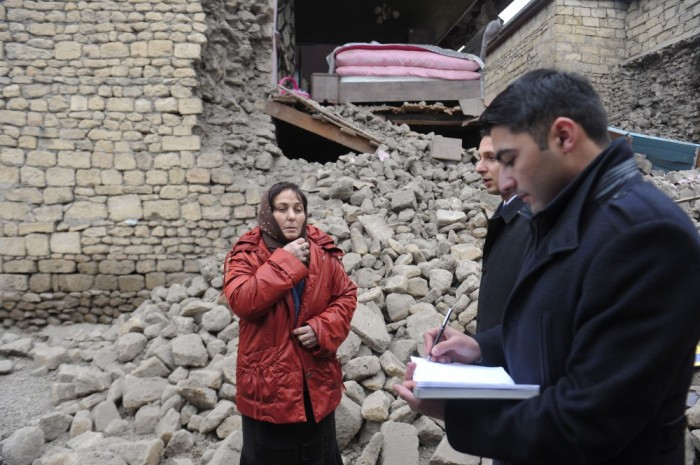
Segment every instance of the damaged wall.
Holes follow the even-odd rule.
[[[122,311],[131,311],[154,287],[181,281],[200,272],[197,259],[228,248],[237,226],[257,214],[245,201],[257,196],[257,179],[239,179],[225,155],[261,168],[277,154],[273,125],[261,110],[265,97],[263,89],[270,87],[273,10],[268,1],[195,2],[187,0],[163,2],[68,1],[40,2],[9,0],[0,3],[0,301],[0,320],[4,325],[35,326],[66,321],[109,322]],[[202,112],[208,124],[195,127]],[[215,149],[201,143],[201,134]]]
[[[588,76],[599,91],[609,112],[611,125],[636,132],[697,142],[700,123],[700,114],[693,97],[698,93],[698,68],[697,45],[700,32],[700,9],[680,0],[653,1],[649,0],[634,0],[630,2],[603,0],[580,2],[555,0],[537,4],[539,9],[515,32],[498,42],[487,57],[486,92],[488,100],[505,88],[511,80],[526,71],[544,66],[579,72]]]
[[[270,0],[137,2],[96,0],[91,2],[6,0],[0,4],[0,301],[0,321],[6,326],[39,326],[67,321],[109,322],[121,313],[131,311],[157,287],[185,281],[200,274],[200,260],[223,252],[254,220],[261,191],[288,162],[277,145],[274,125],[263,109],[269,92],[276,92],[272,54],[275,12]],[[520,66],[545,65],[553,54],[550,49],[522,48]],[[537,33],[545,40],[552,34],[543,27]],[[376,123],[380,132],[390,123]],[[282,13],[291,17],[287,6]],[[551,9],[542,18],[554,15]]]

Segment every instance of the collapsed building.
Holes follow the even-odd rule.
[[[454,11],[442,5],[453,16],[432,18],[425,5],[411,13],[417,2],[408,2],[397,18],[378,23],[377,13],[369,6],[348,18],[348,1],[313,9],[304,1],[150,2],[30,2],[12,0],[0,3],[0,168],[0,268],[1,318],[6,326],[37,326],[68,321],[108,321],[135,308],[156,286],[179,282],[198,273],[197,259],[222,253],[255,218],[254,200],[260,186],[266,184],[275,168],[298,156],[326,161],[331,147],[286,154],[276,140],[280,122],[265,114],[265,103],[279,78],[297,68],[295,61],[321,45],[327,48],[340,41],[381,39],[385,41],[432,40],[448,45],[479,35],[504,2],[464,2]],[[572,68],[590,75],[600,88],[611,114],[611,123],[625,129],[689,141],[697,140],[699,114],[696,99],[700,12],[679,1],[652,2],[643,0],[623,2],[589,2],[535,1],[490,43],[484,75],[486,101],[513,76],[538,65]],[[310,31],[313,27],[328,34],[324,44]],[[306,73],[325,72],[314,59]],[[422,132],[438,134],[440,127],[430,123]],[[382,127],[371,130],[381,139]]]
[[[117,397],[94,367],[118,377],[143,373],[162,378],[158,388],[171,393],[185,371],[205,367],[220,371],[214,400],[179,404],[178,415],[196,420],[177,424],[171,411],[142,413],[160,438],[173,456],[191,437],[185,432],[228,438],[236,420],[225,422],[214,406],[229,409],[236,388],[220,357],[235,350],[235,325],[213,304],[222,284],[218,264],[233,242],[255,222],[262,189],[276,180],[295,180],[309,193],[311,217],[347,251],[344,265],[360,288],[360,317],[378,332],[365,333],[357,325],[341,354],[352,392],[343,405],[345,458],[358,458],[385,421],[413,423],[420,433],[410,433],[432,454],[442,439],[440,427],[392,402],[385,389],[401,371],[401,364],[415,350],[422,331],[438,323],[447,306],[456,307],[454,327],[472,329],[478,295],[480,250],[487,219],[498,200],[482,191],[469,149],[479,132],[460,101],[333,103],[311,113],[350,123],[371,150],[349,149],[347,141],[285,126],[267,107],[281,77],[294,76],[313,96],[313,74],[327,74],[325,53],[345,42],[380,40],[384,42],[427,42],[449,48],[466,43],[471,54],[481,50],[483,32],[506,2],[432,2],[428,7],[440,12],[458,4],[448,17],[431,17],[424,2],[407,2],[384,19],[386,3],[329,2],[321,7],[301,0],[270,2],[255,0],[143,2],[38,2],[7,0],[0,5],[0,317],[5,328],[29,329],[72,322],[115,323],[105,334],[84,336],[63,352],[16,348],[23,339],[3,340],[4,347],[45,361],[52,371],[62,364],[92,364],[88,371],[64,369],[52,395],[61,412],[56,438],[76,424],[75,434],[84,430],[86,416],[101,419],[100,432],[125,427],[105,421],[132,419],[145,404]],[[620,129],[690,142],[697,141],[700,116],[696,102],[700,11],[679,0],[581,1],[534,1],[487,45],[481,98],[484,104],[518,74],[541,65],[570,69],[590,75],[610,111],[612,125]],[[697,224],[700,219],[698,170],[662,171],[640,156],[640,169],[685,209]],[[179,362],[165,356],[174,341],[158,339],[161,330],[173,331],[163,314],[183,325],[180,332],[198,336],[205,350],[194,363],[183,341],[175,342]],[[450,159],[437,150],[439,135],[464,141]],[[160,457],[163,445],[148,440],[143,449]],[[208,460],[225,454],[209,442]],[[78,373],[100,382],[87,386]],[[297,100],[281,104],[299,111]],[[107,400],[121,407],[119,419]],[[404,116],[415,109],[418,119]],[[368,360],[374,369],[361,371]]]

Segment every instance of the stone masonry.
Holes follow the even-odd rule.
[[[0,2],[0,320],[4,326],[26,328],[73,321],[107,322],[137,307],[156,288],[182,282],[200,274],[200,259],[220,255],[253,223],[262,187],[270,183],[269,173],[289,162],[276,144],[275,126],[262,109],[276,81],[273,59],[275,8],[271,0],[139,0],[49,1],[7,0]],[[558,0],[548,3],[529,24],[495,51],[485,77],[491,91],[531,67],[579,62],[613,70],[603,78],[591,68],[592,77],[603,84],[611,114],[636,116],[620,126],[633,130],[649,128],[651,119],[661,114],[668,120],[661,130],[685,139],[698,125],[698,108],[690,108],[697,73],[693,72],[700,7],[676,0],[666,0],[658,13],[648,0],[627,3],[598,0],[594,9],[589,1]],[[283,2],[277,14],[282,16],[281,50],[289,49],[293,2]],[[676,14],[679,37],[646,23]],[[664,78],[639,99],[637,89],[648,79]],[[617,44],[628,31],[628,50]],[[672,62],[681,73],[662,73]],[[653,40],[649,48],[636,47]]]
[[[177,282],[198,271],[195,258],[210,254],[230,218],[254,218],[255,212],[244,205],[247,197],[258,195],[234,184],[230,169],[222,169],[222,154],[203,151],[199,136],[194,130],[204,105],[196,90],[199,84],[195,66],[207,41],[205,17],[201,3],[182,0],[164,2],[144,1],[38,2],[10,0],[0,3],[0,239],[0,320],[25,326],[72,321],[109,321],[122,311],[130,311],[156,286]],[[255,22],[256,17],[239,4],[236,19],[241,26]],[[229,246],[228,239],[218,244],[223,250]]]
[[[644,132],[655,126],[653,116],[663,115],[667,121],[654,131],[652,135],[697,142],[700,114],[691,96],[697,93],[697,40],[700,35],[700,6],[699,2],[637,0],[626,2],[611,0],[554,0],[545,4],[523,25],[487,56],[486,81],[487,101],[505,88],[514,77],[526,71],[544,66],[579,72],[589,77],[600,93],[611,114],[611,124],[636,132]],[[636,110],[639,114],[630,123],[627,116]],[[660,60],[664,66],[656,65]]]

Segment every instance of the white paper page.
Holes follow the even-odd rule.
[[[411,360],[417,364],[416,369],[413,376],[413,380],[417,382],[420,386],[451,387],[487,387],[491,388],[498,387],[510,387],[515,384],[513,380],[502,367],[490,367],[452,363],[450,364],[434,362],[418,357],[411,357]]]

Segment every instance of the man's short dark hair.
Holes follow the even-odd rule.
[[[547,133],[555,119],[559,117],[568,117],[580,125],[591,140],[601,146],[606,146],[609,142],[607,114],[598,95],[589,81],[579,74],[549,69],[538,69],[527,73],[518,78],[499,94],[480,116],[480,124],[488,134],[494,126],[506,126],[511,133],[528,133],[542,150],[547,149]]]

